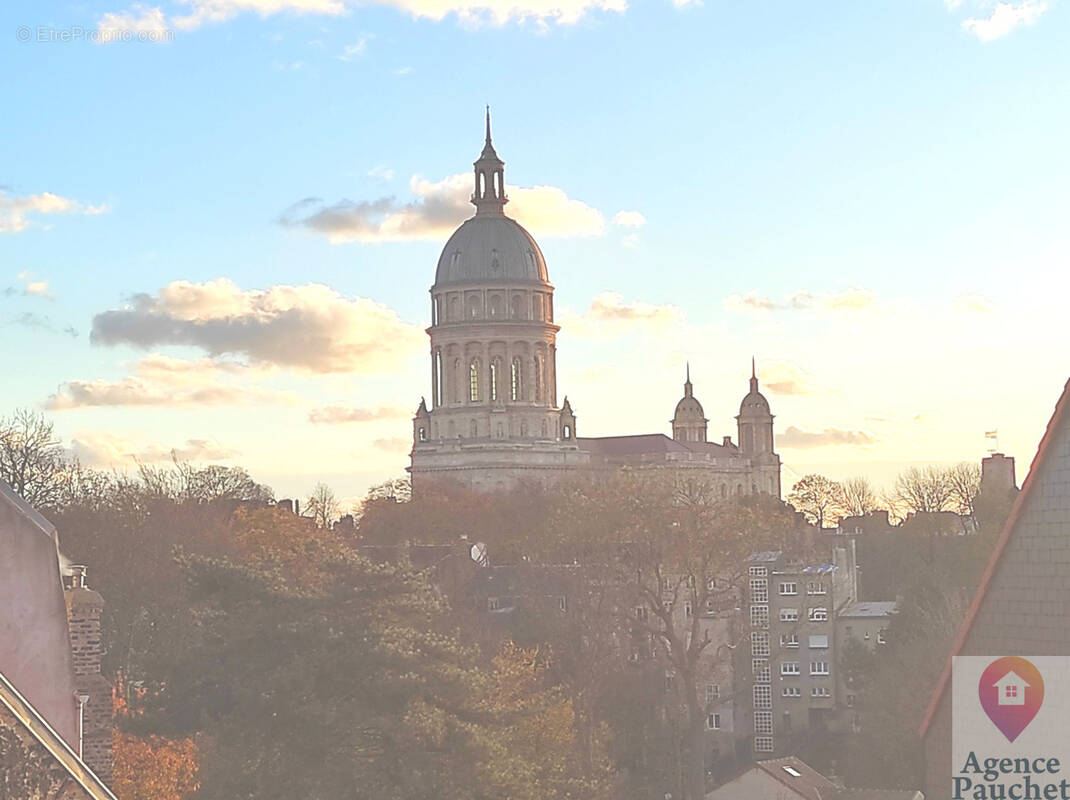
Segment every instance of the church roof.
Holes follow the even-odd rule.
[[[979,619],[985,616],[990,593],[999,593],[1000,616],[990,615],[986,620],[988,638],[1001,640],[1000,648],[990,641],[984,645],[1013,652],[1023,638],[1031,642],[1044,641],[1044,653],[1064,655],[1068,652],[1065,630],[1065,610],[1070,603],[1070,535],[1070,524],[1066,521],[1070,512],[1070,384],[1068,380],[1054,410],[1022,488],[1015,500],[931,698],[920,728],[921,735],[925,736],[951,679],[952,658],[963,653]],[[1014,622],[1006,625],[1001,619]]]
[[[736,449],[709,442],[679,442],[661,433],[589,438],[580,437],[576,439],[580,449],[600,456],[625,456],[651,454],[699,452],[713,454],[728,454],[735,453]]]
[[[477,214],[463,223],[448,240],[441,254],[436,271],[435,288],[451,284],[495,282],[521,282],[549,284],[548,274],[544,257],[534,237],[516,221],[504,215],[483,215]]]
[[[65,773],[79,785],[89,800],[116,800],[115,796],[99,778],[92,772],[63,739],[9,681],[0,671],[0,718],[5,717],[12,719],[29,733],[48,753],[51,758],[62,767]]]

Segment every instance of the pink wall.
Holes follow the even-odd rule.
[[[77,752],[77,718],[65,601],[59,563],[58,544],[53,527],[0,482],[0,670],[15,687]]]

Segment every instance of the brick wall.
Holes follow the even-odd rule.
[[[110,783],[113,764],[112,743],[113,714],[111,685],[101,674],[102,647],[100,617],[104,604],[101,595],[85,586],[85,568],[75,567],[70,587],[66,591],[68,623],[75,678],[75,693],[79,700],[85,698],[82,720],[82,759],[104,783]]]

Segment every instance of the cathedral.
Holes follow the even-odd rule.
[[[765,493],[780,497],[780,460],[774,449],[773,416],[753,368],[749,387],[737,417],[738,442],[725,435],[720,443],[708,441],[705,410],[694,394],[689,370],[671,424],[672,438],[662,433],[590,438],[579,437],[576,417],[567,398],[558,404],[553,291],[544,257],[533,236],[505,213],[504,163],[493,148],[488,112],[484,147],[474,166],[473,215],[452,234],[442,251],[431,290],[430,361],[430,405],[423,398],[414,417],[410,472],[414,493],[434,483],[451,482],[484,491],[505,490],[526,482],[552,483],[581,473],[603,473],[623,468],[687,470],[701,476],[723,494]]]

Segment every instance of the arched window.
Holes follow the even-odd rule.
[[[434,368],[435,382],[433,398],[433,406],[437,408],[442,405],[442,399],[444,391],[443,384],[444,377],[442,369],[442,364],[441,351],[436,349],[434,359]]]
[[[418,430],[418,441],[422,442],[426,440],[426,428],[421,426]]]
[[[563,428],[563,439],[570,440],[572,435],[571,425],[566,424]]]
[[[536,357],[534,364],[534,378],[535,400],[537,402],[542,402],[543,389],[542,370],[542,360]]]
[[[519,295],[514,295],[511,300],[511,317],[515,319],[521,318],[522,314],[522,297]]]
[[[459,358],[455,358],[454,363],[453,379],[456,387],[455,394],[456,402],[463,402],[463,379],[461,362]]]
[[[474,403],[479,401],[480,397],[479,386],[479,370],[478,359],[473,359],[470,364],[469,375],[469,400]]]
[[[489,389],[491,402],[497,402],[499,398],[498,389],[498,381],[499,377],[498,360],[496,359],[491,361],[489,369]]]
[[[476,318],[480,316],[480,310],[481,306],[479,297],[473,296],[468,299],[468,314],[469,318]]]
[[[514,357],[511,367],[511,388],[510,395],[512,401],[519,401],[521,397],[521,361],[519,357]]]

